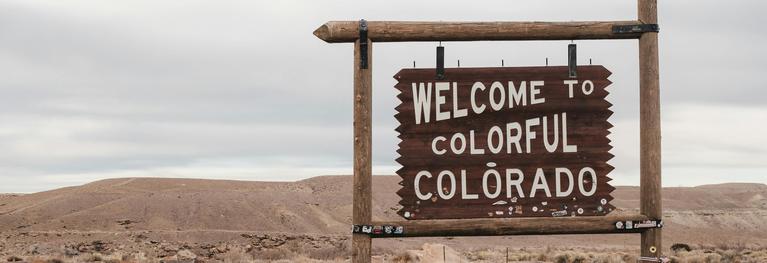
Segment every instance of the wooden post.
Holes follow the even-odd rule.
[[[353,215],[352,220],[354,225],[370,225],[372,210],[372,175],[371,154],[372,110],[372,41],[365,39],[356,41],[354,45],[354,109],[353,118],[354,139],[353,204]],[[371,259],[371,237],[366,234],[358,233],[352,235],[352,263],[369,263]],[[363,70],[360,66],[361,56],[360,41],[367,41],[367,68]]]
[[[659,78],[658,43],[658,33],[654,32],[643,33],[639,39],[640,99],[640,212],[647,217],[654,219],[662,219],[661,188],[661,140],[660,117]],[[651,229],[641,233],[641,256],[656,257],[662,255],[661,229]],[[638,0],[638,18],[642,23],[657,24],[657,0]]]

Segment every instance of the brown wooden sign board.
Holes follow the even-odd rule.
[[[601,66],[578,66],[576,78],[569,78],[567,67],[533,67],[455,68],[446,69],[444,79],[436,79],[436,69],[404,69],[395,75],[400,102],[395,117],[400,123],[398,129],[400,141],[398,153],[402,156],[396,160],[403,166],[397,173],[402,179],[402,188],[396,193],[401,197],[399,214],[409,220],[428,219],[502,218],[533,217],[598,216],[605,215],[613,210],[610,193],[614,190],[607,175],[614,168],[606,162],[611,159],[609,133],[610,103],[606,101],[609,71]]]

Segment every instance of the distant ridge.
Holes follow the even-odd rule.
[[[321,176],[294,182],[278,182],[161,178],[126,178],[102,180],[78,186],[24,195],[0,195],[0,232],[17,231],[244,231],[347,235],[351,217],[351,176]],[[679,238],[702,240],[749,230],[751,238],[767,240],[767,227],[764,222],[767,217],[767,184],[728,183],[693,187],[671,187],[663,189],[666,229],[665,234]],[[376,220],[403,220],[396,214],[398,198],[395,193],[398,188],[399,176],[373,176],[373,215]],[[613,194],[616,198],[613,202],[618,209],[615,213],[638,212],[639,188],[634,186],[618,186]]]

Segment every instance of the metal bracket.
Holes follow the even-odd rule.
[[[614,223],[616,229],[621,230],[632,230],[641,229],[662,228],[663,226],[662,220],[656,220],[634,221],[628,220],[626,221],[618,221]]]
[[[571,78],[577,78],[577,53],[576,44],[569,44],[568,47],[568,76]]]
[[[436,49],[436,77],[439,81],[440,80],[444,79],[445,75],[444,58],[444,47],[439,45]]]
[[[360,56],[360,69],[368,69],[368,28],[366,20],[362,19],[359,22],[359,34]]]
[[[658,24],[636,24],[634,25],[617,25],[612,27],[612,33],[617,34],[627,34],[640,33],[655,32],[659,32],[659,28]]]

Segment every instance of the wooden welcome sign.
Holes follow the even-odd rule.
[[[399,214],[409,220],[427,219],[593,216],[605,215],[613,210],[610,193],[614,190],[607,175],[614,168],[606,162],[612,158],[608,129],[612,127],[608,120],[611,104],[606,101],[609,71],[601,66],[579,66],[577,79],[568,77],[568,67],[532,67],[458,68],[446,69],[444,78],[436,80],[435,69],[404,69],[395,75],[400,102],[395,117],[400,123],[398,129],[400,141],[398,152],[401,156],[397,160],[403,167],[396,172],[402,179],[402,188],[396,193],[401,197]]]

